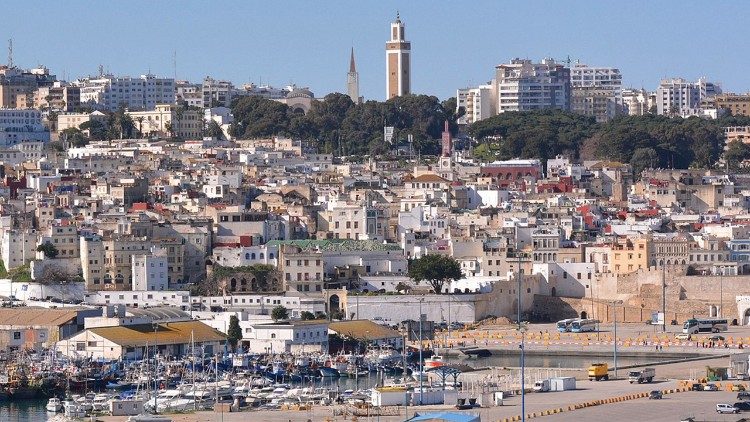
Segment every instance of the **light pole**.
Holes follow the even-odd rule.
[[[521,413],[522,421],[525,421],[525,344],[525,336],[526,326],[521,321],[521,313],[522,295],[521,297],[522,284],[521,261],[520,242],[517,241],[516,247],[516,251],[518,263],[518,283],[517,292],[518,296],[517,316],[518,330],[521,334],[520,356],[521,376]]]
[[[423,344],[422,337],[423,328],[422,325],[422,304],[425,298],[420,298],[419,301],[419,353],[420,375],[419,374],[420,382],[420,399],[419,401],[420,407],[423,403],[423,389],[424,367],[424,363],[422,353]]]
[[[614,351],[613,355],[614,365],[614,378],[617,379],[617,349],[618,342],[617,337],[617,306],[623,302],[621,301],[615,301],[611,302],[613,307],[614,325]]]
[[[723,272],[724,272],[723,268],[719,268],[720,280],[720,301],[719,314],[719,318],[723,318]]]
[[[665,277],[666,263],[664,259],[662,259],[662,332],[666,332],[666,282]]]

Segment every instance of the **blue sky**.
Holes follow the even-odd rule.
[[[55,2],[29,0],[3,7],[0,40],[14,39],[14,62],[24,68],[44,63],[62,79],[96,73],[99,63],[114,74],[136,75],[148,72],[166,76],[173,76],[172,52],[177,51],[177,78],[198,81],[205,75],[232,80],[238,85],[250,81],[282,86],[291,83],[310,87],[319,97],[334,91],[344,92],[350,47],[354,46],[360,78],[361,96],[381,100],[385,97],[385,71],[384,44],[397,8],[407,26],[406,35],[412,43],[412,91],[445,98],[454,95],[456,88],[482,83],[492,78],[494,66],[516,57],[539,59],[546,57],[579,59],[587,64],[620,67],[625,85],[655,89],[660,78],[678,76],[693,79],[704,75],[722,84],[725,91],[750,92],[750,42],[746,32],[750,1],[460,1],[219,1],[67,1]],[[0,63],[7,61],[2,53]]]

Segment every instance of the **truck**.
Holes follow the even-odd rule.
[[[655,368],[645,368],[638,370],[630,371],[628,375],[628,379],[631,384],[636,382],[640,384],[641,383],[648,383],[652,382],[655,375]]]
[[[533,387],[533,391],[538,392],[546,392],[550,391],[550,381],[549,379],[545,379],[535,382],[535,383]]]
[[[597,380],[595,381],[604,380],[609,380],[608,371],[608,363],[593,363],[588,369],[588,376],[589,380]]]

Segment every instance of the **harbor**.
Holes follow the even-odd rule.
[[[71,420],[93,417],[103,420],[122,421],[145,414],[160,415],[175,421],[218,420],[217,414],[235,421],[248,412],[267,420],[321,420],[328,418],[376,416],[388,420],[405,420],[408,414],[433,410],[461,409],[501,415],[513,411],[522,386],[519,349],[500,344],[472,347],[434,347],[438,342],[423,343],[421,366],[418,344],[411,343],[401,350],[386,346],[366,346],[355,343],[333,354],[315,352],[272,354],[235,353],[207,354],[203,348],[189,348],[184,356],[164,356],[147,349],[144,359],[129,361],[117,360],[71,359],[51,350],[41,353],[23,353],[2,357],[0,416],[9,414],[10,420],[37,420],[41,417]],[[696,367],[728,365],[727,354],[723,348],[705,349],[689,345],[672,347],[668,352],[656,352],[644,344],[620,351],[616,365],[621,371],[618,378],[609,344],[583,346],[583,337],[579,346],[552,350],[532,343],[524,356],[523,384],[531,395],[533,386],[544,380],[571,379],[580,385],[553,394],[570,400],[597,397],[610,392],[610,387],[627,376],[627,368],[656,366],[659,388],[678,385],[676,380],[698,378]],[[586,380],[586,369],[593,361],[608,364],[614,381],[590,384]],[[450,334],[455,340],[488,335],[477,330],[465,330]],[[639,327],[632,325],[620,328],[626,337]],[[533,407],[541,395],[535,394],[526,400]]]

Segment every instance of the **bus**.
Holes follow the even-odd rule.
[[[558,332],[568,332],[571,330],[571,326],[572,322],[576,320],[575,318],[569,318],[571,319],[566,319],[558,321],[557,324],[557,328]]]
[[[576,319],[571,323],[571,327],[570,331],[574,333],[587,332],[596,330],[596,325],[598,321],[593,319]]]
[[[727,319],[709,318],[693,318],[688,320],[684,323],[682,332],[688,334],[693,334],[703,332],[707,332],[716,333],[728,330],[728,324]]]

